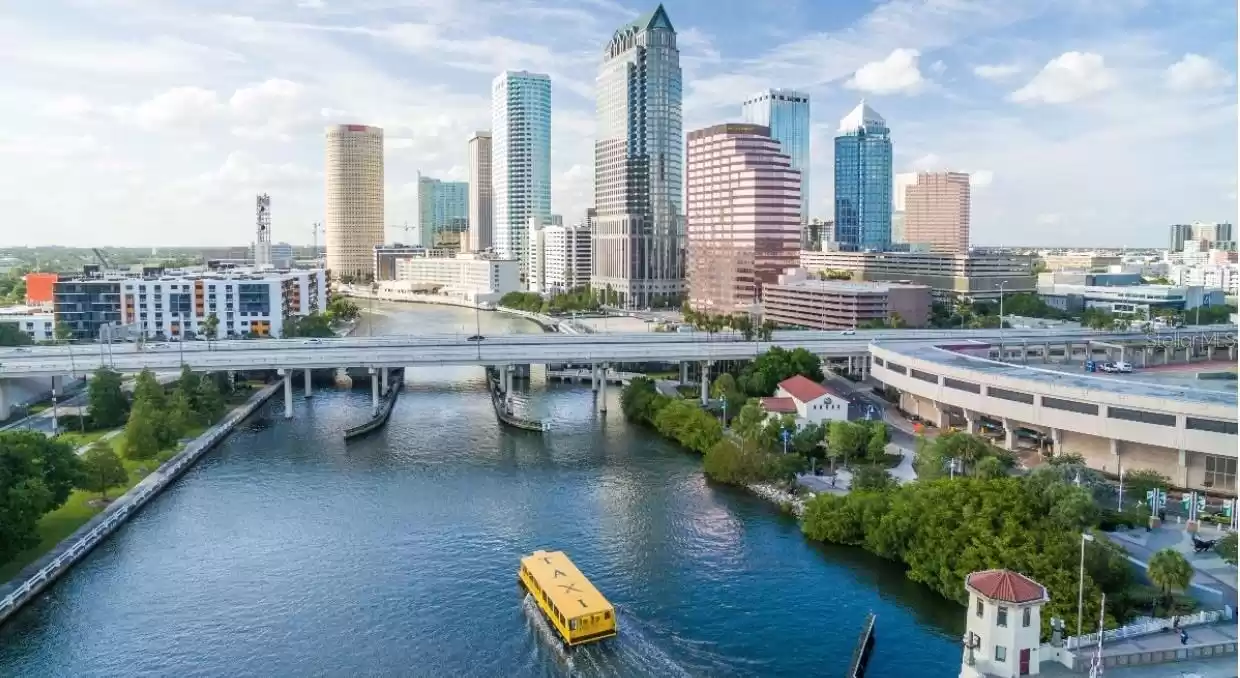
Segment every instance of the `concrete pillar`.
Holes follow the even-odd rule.
[[[1235,361],[1236,359],[1236,345],[1234,343],[1228,346],[1228,360]]]
[[[0,421],[7,419],[11,414],[11,404],[9,396],[5,386],[8,382],[8,380],[0,380]]]
[[[372,394],[372,411],[377,414],[379,407],[379,400],[380,396],[379,387],[379,380],[375,368],[370,368],[369,370]]]
[[[303,375],[304,383],[304,394],[306,398],[312,397],[312,369],[306,368]]]
[[[591,387],[592,391],[597,392],[599,389],[599,380],[598,365],[592,363],[590,367],[591,381]]]
[[[601,368],[600,388],[598,400],[598,406],[599,412],[605,414],[607,411],[607,389],[608,383],[607,379],[608,365],[603,365]]]
[[[511,394],[513,390],[513,380],[515,371],[511,365],[504,365],[504,373],[505,393]]]
[[[1016,446],[1016,434],[1015,430],[1016,426],[1016,422],[1010,419],[1004,418],[1003,423],[1005,431],[1005,447],[1009,450],[1015,450]]]
[[[1111,461],[1114,465],[1114,469],[1117,474],[1122,470],[1122,465],[1120,445],[1120,441],[1112,437],[1109,442],[1111,457]]]
[[[861,356],[861,381],[864,382],[867,380],[869,373],[870,356]]]
[[[935,402],[933,404],[935,408],[937,420],[935,423],[939,430],[942,431],[946,430],[950,425],[950,415],[939,403]]]
[[[380,387],[383,394],[387,393],[389,386],[389,382],[388,378],[389,374],[389,368],[387,367],[380,368],[381,382]]]
[[[1043,345],[1043,363],[1050,363],[1050,343],[1048,342]]]
[[[1174,350],[1174,348],[1170,346],[1164,346],[1163,351],[1164,365],[1169,364],[1171,358],[1171,354]]]
[[[705,406],[709,399],[709,365],[710,365],[709,361],[704,361],[701,363],[700,394],[701,405]]]
[[[978,435],[980,431],[980,414],[967,410],[965,410],[966,432],[972,435]]]
[[[854,358],[850,355],[848,358],[847,369],[846,374],[850,376],[854,373]]]
[[[1181,487],[1187,487],[1188,483],[1187,456],[1186,450],[1180,448],[1178,456],[1178,467],[1177,469],[1178,477],[1175,482]]]
[[[679,381],[682,385],[688,381],[688,369],[689,365],[687,361],[682,361],[679,363],[680,377]]]
[[[283,375],[284,405],[284,415],[287,420],[293,418],[293,394],[291,376],[291,370],[282,370]]]
[[[1052,447],[1052,451],[1055,456],[1060,456],[1063,452],[1062,441],[1063,433],[1061,429],[1055,428],[1051,428]]]

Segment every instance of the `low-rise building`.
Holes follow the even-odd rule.
[[[831,421],[846,421],[848,417],[848,402],[846,398],[832,392],[825,387],[801,375],[796,375],[779,383],[774,396],[759,400],[763,409],[770,417],[778,417],[787,414],[795,415],[797,429],[811,424],[818,425]]]
[[[1240,295],[1240,265],[1234,263],[1224,264],[1185,266],[1171,266],[1167,277],[1176,285],[1200,286],[1210,290],[1222,290],[1225,295],[1232,296]]]
[[[431,293],[449,297],[472,304],[495,303],[505,294],[521,290],[519,264],[515,259],[499,259],[473,253],[466,253],[455,256],[421,256],[396,260],[396,281],[412,284]]]
[[[31,306],[14,306],[0,309],[0,323],[8,323],[16,326],[18,330],[27,335],[34,342],[52,341],[55,337],[55,324],[54,315],[49,311]]]
[[[1032,270],[1033,258],[1025,255],[915,252],[867,252],[807,251],[800,252],[800,266],[812,273],[823,271],[849,271],[855,280],[877,282],[905,282],[929,286],[936,300],[951,301],[960,299],[975,300],[998,300],[1001,288],[1006,294],[1036,290],[1036,280]]]
[[[449,256],[449,252],[442,249],[429,248],[418,245],[406,245],[398,243],[378,245],[374,247],[372,268],[375,281],[388,281],[396,279],[396,261],[417,257],[440,256]]]
[[[1224,293],[1220,290],[1207,290],[1200,286],[1165,285],[1095,286],[1057,283],[1038,287],[1038,295],[1051,307],[1068,312],[1076,312],[1088,309],[1095,309],[1118,315],[1134,316],[1147,319],[1155,309],[1189,310],[1202,306],[1213,306],[1224,304]]]
[[[931,302],[931,289],[925,285],[898,283],[860,282],[811,279],[803,269],[793,269],[780,276],[776,284],[766,286],[762,305],[764,318],[780,325],[822,330],[850,329],[868,323],[896,324],[911,327],[923,327],[929,322]]]
[[[144,277],[88,277],[57,280],[54,291],[54,320],[67,326],[76,340],[94,340],[100,337],[103,326],[129,326],[148,338],[182,339],[206,336],[208,318],[215,316],[217,324],[214,338],[250,336],[282,336],[284,318],[325,311],[327,289],[324,269],[284,271],[231,270],[205,273],[165,273]]]
[[[1045,253],[1040,257],[1048,271],[1104,271],[1113,265],[1118,265],[1122,263],[1123,257],[1118,255],[1102,254],[1090,251],[1080,252]]]

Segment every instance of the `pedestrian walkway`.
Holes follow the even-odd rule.
[[[1172,548],[1183,554],[1196,573],[1192,586],[1199,591],[1220,597],[1223,603],[1235,607],[1237,602],[1237,567],[1224,562],[1220,556],[1212,550],[1202,553],[1195,553],[1192,541],[1192,533],[1187,532],[1184,525],[1171,524],[1148,531],[1136,530],[1114,532],[1108,534],[1129,551],[1131,561],[1144,569],[1154,553],[1165,548]],[[1221,538],[1226,533],[1209,526],[1204,526],[1198,534],[1199,539],[1211,540]]]
[[[79,456],[84,455],[96,442],[108,442],[124,431],[123,427],[108,432],[95,441],[91,443],[80,446],[75,450],[75,454]]]

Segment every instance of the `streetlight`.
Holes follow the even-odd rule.
[[[1117,511],[1123,512],[1122,504],[1123,496],[1123,483],[1125,470],[1122,466],[1119,475]]]
[[[1000,291],[999,308],[999,332],[1001,340],[1003,336],[1003,324],[1004,312],[1003,308],[1004,304],[1005,287],[1008,282],[1007,280],[1002,280],[999,286]],[[1002,354],[1000,358],[1002,361]]]
[[[1085,547],[1086,541],[1094,542],[1095,538],[1091,535],[1082,531],[1081,537],[1080,560],[1078,583],[1078,613],[1077,636],[1079,644],[1082,633],[1083,609],[1083,582],[1085,555]]]

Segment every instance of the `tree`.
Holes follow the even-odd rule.
[[[17,323],[0,323],[0,346],[21,346],[33,344],[33,340],[25,333],[21,331]]]
[[[1165,489],[1171,486],[1169,477],[1150,469],[1136,469],[1124,472],[1123,479],[1125,494],[1130,497],[1134,497],[1144,501],[1148,491],[1155,489]]]
[[[119,373],[105,367],[100,367],[95,372],[88,386],[89,414],[93,426],[97,428],[114,428],[123,424],[127,413],[128,403],[122,387],[122,378]]]
[[[164,411],[166,403],[165,391],[163,387],[150,369],[145,369],[137,375],[134,385],[134,404],[144,401],[152,405],[155,411]]]
[[[867,458],[873,463],[878,464],[886,464],[886,448],[889,442],[889,434],[886,423],[879,421],[873,421],[870,425],[869,439],[867,443],[866,454]]]
[[[188,365],[183,365],[173,395],[178,391],[187,396],[191,412],[196,412],[198,408],[197,398],[197,394],[202,377],[192,371]]]
[[[212,424],[223,416],[225,409],[225,404],[217,384],[214,379],[207,378],[200,380],[197,394],[198,415],[205,424]]]
[[[73,338],[74,335],[74,331],[72,327],[66,323],[62,322],[56,322],[54,329],[54,334],[56,341],[61,342],[67,341]]]
[[[725,372],[717,377],[712,384],[710,394],[713,399],[725,401],[726,411],[735,416],[743,406],[746,400],[745,395],[740,389],[732,374]]]
[[[47,512],[64,504],[81,473],[81,463],[69,444],[46,437],[43,433],[32,431],[0,431],[0,517],[0,562],[8,561],[17,553],[38,543],[37,525],[40,518]]]
[[[189,393],[178,385],[173,391],[169,401],[169,408],[167,412],[167,421],[168,437],[175,439],[183,435],[197,423],[198,416],[191,401]]]
[[[822,443],[826,434],[824,425],[807,424],[795,432],[790,441],[790,450],[803,457],[821,459],[825,458],[825,450]]]
[[[983,458],[974,465],[973,472],[976,477],[987,479],[1000,478],[1007,474],[1007,470],[998,457],[992,456],[988,456]]]
[[[755,329],[753,319],[749,314],[734,314],[730,320],[732,328],[740,332],[746,341],[751,341],[755,333]]]
[[[828,428],[828,446],[837,454],[832,458],[840,458],[846,461],[851,458],[863,454],[868,443],[870,433],[867,427],[863,424],[845,421],[832,421]]]
[[[1173,548],[1165,548],[1153,554],[1147,566],[1147,574],[1150,580],[1161,592],[1165,602],[1170,605],[1174,591],[1186,591],[1190,584],[1193,576],[1193,570],[1191,565],[1182,554]]]
[[[107,498],[107,488],[122,485],[128,481],[128,475],[119,456],[115,452],[110,444],[99,440],[89,448],[82,458],[82,473],[77,485],[78,488],[88,491],[99,492],[105,501]]]
[[[761,341],[771,341],[774,332],[777,328],[776,323],[770,320],[764,320],[757,329],[758,339]]]
[[[129,459],[149,459],[154,457],[161,448],[161,429],[166,428],[160,425],[159,412],[150,400],[136,398],[128,419],[123,438],[123,454]]]
[[[758,399],[749,399],[732,420],[732,430],[741,437],[743,444],[742,451],[751,443],[756,443],[767,416]]]
[[[860,492],[884,492],[899,485],[884,468],[874,465],[868,465],[858,468],[853,474],[850,490]]]
[[[823,378],[820,359],[816,356],[803,348],[797,348],[790,351],[776,346],[761,355],[743,370],[738,383],[742,390],[752,396],[771,396],[781,381],[798,374],[806,377],[815,382],[821,382]]]
[[[1229,532],[1215,545],[1215,551],[1224,561],[1233,565],[1237,564],[1237,532]]]
[[[213,312],[208,315],[204,320],[202,324],[202,330],[209,342],[210,341],[218,338],[219,317]]]

